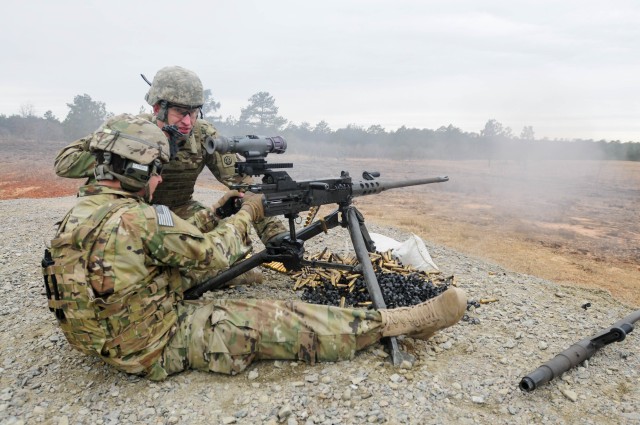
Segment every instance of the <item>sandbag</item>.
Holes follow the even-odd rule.
[[[396,241],[396,240],[387,236],[375,233],[369,233],[376,246],[376,250],[380,252],[384,252],[388,250],[392,250],[392,254],[404,265],[410,265],[418,270],[428,272],[435,272],[439,270],[431,257],[425,244],[421,238],[414,234],[410,238],[403,242]]]
[[[384,252],[395,249],[401,246],[402,243],[388,236],[376,233],[369,233],[369,234],[375,245],[376,251],[380,252]]]

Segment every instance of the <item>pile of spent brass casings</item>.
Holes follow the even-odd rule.
[[[316,267],[304,266],[300,271],[288,271],[281,263],[273,262],[262,265],[268,268],[279,272],[288,274],[294,281],[293,290],[311,290],[324,288],[328,285],[332,286],[342,294],[339,305],[344,308],[347,296],[355,291],[363,292],[367,291],[362,283],[363,275],[358,272],[340,270],[322,267]],[[401,264],[392,254],[390,251],[369,253],[372,264],[377,275],[382,274],[401,276],[422,275],[425,281],[446,281],[451,282],[447,279],[438,279],[439,272],[428,273],[419,271],[413,267]],[[322,251],[308,256],[308,261],[316,261],[329,262],[355,266],[359,262],[353,254],[343,257],[326,249]],[[359,301],[355,306],[364,307],[371,305],[371,301]]]

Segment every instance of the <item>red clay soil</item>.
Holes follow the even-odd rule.
[[[61,197],[75,194],[82,180],[73,180],[60,178],[56,176],[52,169],[43,169],[39,167],[31,169],[26,168],[26,164],[5,164],[0,172],[0,199],[37,198]]]

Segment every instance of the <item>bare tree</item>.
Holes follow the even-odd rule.
[[[35,116],[35,109],[34,105],[30,102],[28,102],[21,105],[19,113],[21,117],[26,118]]]
[[[527,141],[531,141],[535,139],[535,134],[532,126],[524,126],[522,130],[520,135],[520,139]]]

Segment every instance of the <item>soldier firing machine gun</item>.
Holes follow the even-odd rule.
[[[247,160],[236,164],[237,173],[262,177],[262,184],[238,185],[231,188],[245,190],[264,195],[264,211],[266,217],[282,215],[289,221],[289,234],[277,241],[269,242],[264,250],[238,263],[220,274],[185,292],[185,299],[197,299],[205,292],[223,287],[229,280],[263,263],[274,261],[282,262],[288,270],[295,270],[303,266],[313,266],[357,271],[362,273],[375,308],[383,310],[386,306],[368,252],[375,252],[375,246],[366,228],[363,215],[351,204],[354,197],[377,194],[390,189],[449,181],[447,176],[401,181],[389,181],[379,180],[380,173],[364,171],[362,181],[354,181],[348,172],[342,171],[340,177],[295,182],[286,171],[276,169],[293,168],[292,163],[268,164],[265,159],[269,153],[280,154],[286,152],[286,141],[281,137],[263,137],[250,135],[242,138],[225,138],[209,139],[206,147],[209,152],[227,153],[231,152],[241,154]],[[337,226],[348,228],[359,265],[355,266],[317,261],[304,260],[304,242]],[[338,204],[338,209],[296,232],[295,221],[299,213],[326,204]],[[389,338],[389,348],[393,364],[400,365],[403,360],[414,361],[409,354],[400,352],[395,338]]]

